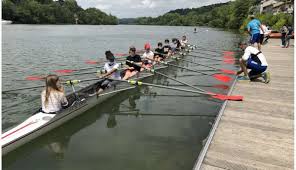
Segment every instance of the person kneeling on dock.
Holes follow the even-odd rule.
[[[257,48],[250,46],[247,45],[247,43],[240,43],[239,46],[243,51],[244,49],[244,53],[242,57],[239,61],[241,69],[241,70],[237,72],[237,75],[239,75],[244,72],[244,76],[243,76],[238,79],[243,80],[250,80],[252,81],[260,77],[262,77],[263,78],[265,83],[269,83],[270,79],[270,75],[269,72],[266,71],[268,66],[266,59],[262,52],[257,49]],[[250,73],[249,71],[248,73],[247,69],[251,69]]]
[[[103,90],[112,86],[113,85],[112,82],[113,82],[112,79],[121,79],[119,69],[119,64],[115,62],[115,58],[112,52],[110,51],[106,51],[105,53],[107,61],[104,66],[104,74],[99,75],[99,78],[111,78],[109,79],[105,79],[100,85],[99,89],[97,90],[97,94],[100,94]]]
[[[129,53],[130,54],[127,58],[126,64],[128,67],[125,71],[125,76],[124,74],[123,80],[126,80],[131,77],[135,75],[142,70],[144,69],[139,66],[140,65],[142,65],[142,61],[140,56],[136,54],[136,48],[132,46],[131,48],[130,46]],[[130,62],[134,62],[134,64],[132,63]]]
[[[48,75],[45,80],[46,81],[46,85],[45,90],[43,90],[41,94],[42,108],[41,112],[45,113],[54,114],[62,109],[62,108],[67,107],[68,103],[67,99],[65,96],[64,88],[62,87],[60,83],[59,78],[57,75]]]

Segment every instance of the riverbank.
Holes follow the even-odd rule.
[[[293,159],[293,153],[294,145],[293,136],[294,116],[293,117],[294,102],[294,44],[289,48],[279,48],[280,40],[272,39],[267,45],[263,46],[262,51],[265,55],[269,64],[269,70],[271,74],[271,82],[268,84],[257,82],[237,82],[232,93],[244,96],[244,102],[228,102],[225,110],[221,112],[221,120],[216,128],[211,129],[215,132],[212,140],[209,139],[200,155],[200,159],[194,168],[206,170],[213,169],[283,169],[293,169],[294,164]]]

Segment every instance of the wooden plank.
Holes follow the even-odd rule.
[[[263,169],[280,170],[293,169],[294,163],[294,80],[294,61],[294,48],[285,49],[272,47],[281,40],[270,40],[270,43],[264,46],[262,50],[266,57],[269,64],[269,70],[271,73],[271,82],[268,84],[257,82],[252,82],[244,81],[238,82],[232,93],[242,95],[246,98],[243,102],[228,102],[227,106],[221,119],[202,164],[201,169],[209,170],[212,169]]]

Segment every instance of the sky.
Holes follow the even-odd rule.
[[[81,7],[85,9],[90,7],[94,7],[99,9],[108,14],[112,14],[119,18],[132,18],[146,16],[151,16],[153,17],[161,15],[171,10],[183,8],[194,8],[212,4],[219,3],[224,3],[230,0],[76,0]]]

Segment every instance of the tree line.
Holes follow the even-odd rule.
[[[105,25],[111,25],[118,24],[118,19],[110,14],[108,15],[98,9],[94,8],[83,9],[77,4],[76,0],[22,0],[2,0],[2,19],[6,20],[10,20],[14,23],[21,24],[75,24],[77,21],[77,24]]]
[[[143,17],[137,18],[134,22],[135,24],[146,25],[160,25],[183,26],[207,26],[220,28],[233,29],[239,29],[242,31],[244,31],[248,22],[249,22],[248,15],[253,14],[257,14],[256,16],[263,22],[268,25],[275,30],[279,30],[283,24],[293,25],[293,15],[287,14],[280,14],[276,15],[268,14],[258,14],[258,5],[260,2],[260,0],[238,0],[229,2],[211,5],[198,8],[186,9],[179,9],[171,11],[163,15],[154,18],[150,17]]]

